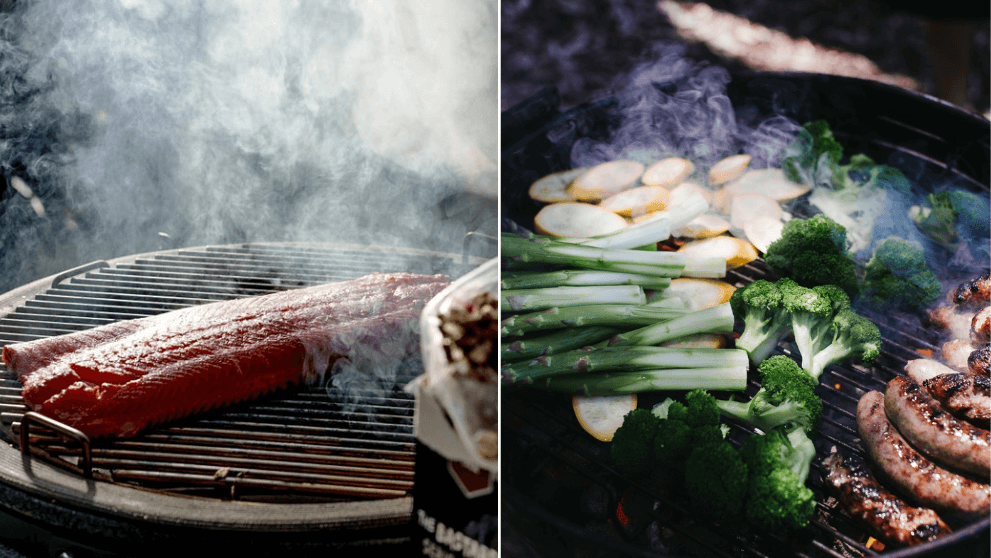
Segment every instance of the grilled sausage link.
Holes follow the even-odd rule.
[[[878,391],[870,391],[859,399],[857,410],[857,425],[864,449],[886,479],[911,501],[918,505],[932,508],[941,513],[946,512],[968,517],[976,517],[986,514],[991,506],[991,485],[977,482],[940,467],[912,448],[888,420],[884,411],[884,395]]]
[[[970,353],[967,360],[968,370],[971,374],[987,376],[991,376],[991,345],[984,345]]]
[[[979,277],[961,284],[949,293],[948,298],[950,302],[961,305],[977,305],[991,303],[991,271]]]
[[[991,432],[956,418],[941,407],[938,401],[931,396],[927,389],[907,377],[899,376],[891,380],[886,387],[884,397],[884,408],[886,416],[904,438],[918,450],[934,461],[942,465],[986,478],[991,474]]]
[[[979,345],[991,342],[991,305],[987,305],[973,317],[971,328],[971,338],[974,343]]]
[[[951,413],[986,428],[991,425],[991,377],[978,375],[959,373],[943,374],[924,380],[922,384],[941,405]]]
[[[908,376],[918,383],[922,383],[927,380],[945,374],[956,374],[960,372],[949,367],[942,363],[932,359],[914,359],[906,363],[904,369]]]
[[[953,339],[944,343],[941,347],[941,357],[944,363],[956,370],[962,372],[967,372],[969,368],[968,362],[970,355],[979,348],[973,344],[969,340],[961,339]]]
[[[934,308],[929,311],[929,320],[931,324],[946,331],[949,339],[970,339],[973,320],[977,312],[967,307],[958,306],[947,304],[943,304]]]
[[[862,459],[833,452],[822,463],[827,473],[825,481],[846,511],[865,526],[872,535],[888,544],[909,546],[931,541],[950,533],[950,528],[932,509],[913,507],[889,491],[873,478]]]

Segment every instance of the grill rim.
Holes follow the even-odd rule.
[[[373,530],[386,526],[404,526],[411,520],[412,496],[340,502],[269,502],[222,500],[164,492],[153,489],[113,483],[74,474],[35,456],[24,456],[17,446],[0,442],[0,490],[9,491],[11,498],[3,500],[26,502],[21,506],[0,505],[17,515],[24,514],[31,502],[54,502],[56,513],[42,521],[65,520],[65,526],[78,522],[79,513],[131,522],[146,530],[150,527],[196,529],[211,532],[247,532],[296,533],[330,530]],[[273,255],[279,255],[279,250],[343,250],[363,254],[397,255],[401,257],[440,258],[449,263],[451,268],[479,265],[488,259],[471,255],[386,246],[333,243],[261,242],[179,248],[125,256],[89,263],[52,276],[38,279],[0,295],[0,316],[4,316],[39,294],[76,275],[107,266],[128,265],[138,260],[185,251],[233,250],[246,249],[274,250]]]
[[[566,169],[570,153],[548,135],[563,128],[568,139],[586,136],[590,128],[597,133],[611,117],[610,112],[619,102],[614,98],[597,99],[563,111],[555,109],[559,98],[551,86],[503,112],[503,125],[514,132],[502,140],[502,177],[501,222],[505,225],[512,222],[507,219],[532,218],[538,204],[528,201],[523,178],[514,180],[510,174],[515,170],[530,171],[533,167],[530,160],[559,171],[562,160]],[[966,151],[991,146],[990,122],[978,115],[931,96],[890,85],[859,78],[803,72],[755,72],[736,73],[729,84],[730,89],[743,81],[766,78],[811,84],[832,82],[833,87],[858,87],[873,95],[888,95],[902,103],[923,102],[950,122],[965,123],[969,134],[964,139]],[[963,177],[987,193],[989,172],[988,154],[982,152],[981,164],[958,166],[963,149],[949,151],[945,159],[934,159],[928,155],[915,153],[908,147],[888,143],[882,138],[864,136],[858,139],[900,151],[917,155],[946,172]],[[904,557],[935,553],[961,543],[975,541],[982,532],[991,533],[991,517],[983,517],[958,529],[948,536],[917,546],[882,551],[884,556]],[[515,502],[528,514],[537,514],[532,507],[538,504],[527,499],[511,482],[503,482],[503,497]],[[940,136],[878,112],[874,117],[943,140],[948,135]],[[569,525],[571,534],[581,537],[587,530],[551,510],[545,510],[553,520]],[[635,556],[660,556],[635,546]],[[757,552],[752,543],[742,549],[737,544],[733,550]],[[937,125],[945,131],[949,129],[946,121]],[[872,378],[878,378],[887,371],[873,373]],[[874,551],[866,548],[866,555],[875,555]],[[911,114],[911,119],[918,120],[920,115]],[[819,110],[804,105],[803,110]],[[833,525],[827,525],[831,531],[837,531]]]

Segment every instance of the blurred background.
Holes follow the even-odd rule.
[[[673,44],[681,45],[689,58],[716,63],[732,72],[745,69],[768,71],[805,71],[874,79],[931,95],[987,116],[989,112],[989,3],[893,1],[844,2],[837,0],[711,0],[707,2],[634,0],[587,1],[553,0],[503,0],[501,7],[501,104],[504,111],[549,85],[558,88],[564,109],[603,96],[616,76],[631,69],[638,62]]]

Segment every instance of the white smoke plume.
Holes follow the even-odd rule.
[[[213,0],[21,0],[1,19],[0,67],[7,75],[0,91],[6,106],[0,117],[7,133],[0,143],[0,165],[8,177],[22,177],[49,208],[49,224],[35,212],[22,211],[18,196],[6,196],[0,218],[5,231],[24,226],[52,233],[53,239],[29,240],[28,234],[3,234],[9,265],[46,251],[45,244],[73,245],[76,251],[65,258],[86,261],[172,245],[194,245],[249,241],[339,241],[458,251],[470,225],[443,219],[436,208],[445,197],[464,192],[494,197],[497,125],[497,4],[491,0],[427,0],[422,2]]]

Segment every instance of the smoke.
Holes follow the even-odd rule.
[[[650,54],[628,74],[618,77],[612,85],[612,94],[618,99],[621,121],[616,130],[605,140],[582,138],[574,144],[571,154],[572,166],[590,166],[613,159],[626,158],[638,160],[647,164],[669,156],[685,157],[695,162],[698,168],[704,169],[724,157],[741,152],[751,154],[753,168],[776,166],[781,152],[793,141],[801,128],[800,124],[786,117],[774,116],[752,123],[740,118],[727,93],[727,85],[731,79],[729,71],[722,67],[689,58],[683,45],[672,43],[662,43],[655,46]]]
[[[0,209],[4,266],[39,275],[47,258],[56,272],[70,264],[174,246],[263,241],[337,241],[458,251],[472,224],[446,219],[438,207],[446,197],[467,193],[495,197],[497,102],[496,2],[488,1],[431,0],[415,3],[350,0],[337,2],[201,0],[24,0],[2,18],[0,140],[0,164],[7,177],[22,177],[46,208],[44,217],[31,209],[30,200],[9,189]]]

